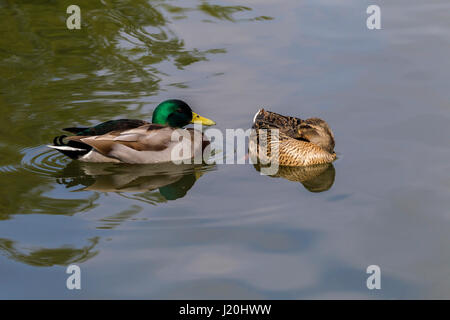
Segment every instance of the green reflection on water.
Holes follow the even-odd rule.
[[[171,64],[180,69],[199,61],[205,61],[210,54],[225,53],[224,48],[213,48],[209,50],[187,49],[185,43],[170,27],[171,14],[160,2],[136,1],[93,1],[86,0],[77,2],[82,11],[82,30],[67,30],[65,22],[66,1],[39,2],[15,1],[3,2],[0,14],[0,61],[0,71],[2,75],[2,88],[0,105],[4,118],[11,120],[3,125],[0,143],[5,145],[6,156],[0,158],[0,165],[17,163],[20,158],[17,146],[26,147],[47,142],[57,129],[70,123],[82,123],[105,120],[122,115],[133,117],[150,118],[142,112],[143,103],[141,97],[156,95],[162,88],[162,78],[169,76],[160,69],[164,63]]]
[[[41,267],[47,267],[57,265],[65,266],[74,263],[81,263],[95,256],[99,252],[93,250],[98,243],[99,239],[100,238],[96,237],[88,240],[89,244],[78,249],[70,246],[66,246],[59,248],[41,248],[29,249],[27,253],[21,252],[27,250],[22,250],[18,248],[18,244],[16,242],[6,239],[0,238],[0,250],[9,258],[29,265]]]
[[[81,0],[76,3],[81,8],[82,20],[82,30],[68,30],[66,26],[67,12],[67,1],[0,1],[0,67],[1,79],[0,106],[2,113],[0,132],[0,146],[2,150],[0,190],[3,196],[0,216],[27,211],[33,211],[39,201],[46,198],[41,195],[51,187],[45,187],[51,180],[22,171],[19,165],[27,148],[48,143],[60,129],[69,125],[94,123],[118,117],[150,119],[150,115],[142,110],[144,103],[142,98],[155,95],[166,86],[189,88],[187,83],[165,83],[164,79],[170,76],[161,70],[163,65],[172,65],[180,70],[199,61],[207,61],[207,55],[225,53],[225,48],[213,48],[205,50],[187,48],[184,41],[171,28],[173,17],[181,12],[197,11],[219,19],[234,21],[233,14],[250,8],[238,6],[210,5],[206,0],[189,8],[183,8],[161,1],[99,1]],[[74,203],[63,201],[68,215],[81,210],[81,206],[91,205],[95,199],[80,199]],[[20,200],[10,193],[22,195]]]
[[[43,147],[64,127],[75,125],[87,125],[119,117],[149,119],[150,115],[143,106],[149,102],[148,98],[173,87],[188,89],[190,83],[171,81],[167,70],[183,71],[192,64],[208,61],[211,55],[227,53],[225,48],[191,49],[172,27],[174,21],[189,18],[190,13],[199,13],[208,19],[238,21],[233,15],[252,9],[241,6],[222,6],[203,1],[180,7],[175,2],[136,0],[80,0],[75,3],[81,8],[82,22],[81,30],[68,30],[66,25],[68,1],[40,1],[0,0],[0,109],[2,113],[0,129],[0,220],[6,220],[17,214],[40,213],[70,216],[102,205],[101,193],[113,192],[131,200],[129,209],[107,218],[102,228],[113,228],[139,212],[142,208],[131,203],[158,204],[184,197],[200,176],[209,170],[207,165],[175,173],[170,170],[155,172],[115,167],[103,168],[101,173],[83,164],[75,163]],[[15,241],[2,238],[0,242],[0,250],[11,259],[35,266],[63,265],[87,260],[95,255],[92,251],[98,241],[97,237],[89,245],[80,249],[69,247],[51,249],[39,248],[23,254]],[[71,191],[81,186],[84,190],[77,199]],[[66,193],[61,192],[61,184],[67,187]],[[246,20],[265,20],[264,16]]]

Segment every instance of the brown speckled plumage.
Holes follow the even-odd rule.
[[[279,166],[306,166],[319,164],[330,163],[336,159],[334,136],[328,125],[324,120],[317,118],[312,118],[304,120],[293,117],[285,116],[272,112],[261,109],[255,116],[253,125],[257,138],[255,139],[256,143],[252,143],[252,138],[249,148],[251,154],[258,155],[259,149],[267,150],[266,154],[259,155],[259,159],[267,161],[269,158],[272,163],[278,159]],[[272,129],[279,129],[279,137],[275,140],[270,133]],[[267,129],[267,148],[266,145],[264,131],[261,129]],[[276,148],[278,148],[278,157],[276,157]]]

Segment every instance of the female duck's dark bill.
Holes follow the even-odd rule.
[[[191,123],[197,124],[201,124],[207,126],[215,125],[216,124],[214,121],[207,118],[201,116],[194,112],[192,112],[192,118]]]

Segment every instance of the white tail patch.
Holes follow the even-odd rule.
[[[47,147],[52,148],[57,150],[70,151],[87,151],[84,149],[76,148],[68,146],[61,146],[47,145]]]
[[[251,123],[255,124],[255,121],[257,117],[261,111],[263,109],[259,109],[255,114],[253,118],[253,122]]]

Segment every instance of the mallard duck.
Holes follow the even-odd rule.
[[[334,135],[327,123],[323,120],[318,118],[312,118],[304,120],[295,117],[285,116],[272,112],[261,109],[254,116],[252,128],[255,129],[254,134],[257,138],[250,140],[249,148],[250,154],[261,160],[263,156],[266,161],[274,162],[277,161],[280,166],[305,166],[330,163],[336,159]],[[279,136],[277,141],[271,141],[270,129],[279,129]],[[278,158],[275,159],[271,151],[273,148],[275,142],[278,148]],[[267,129],[267,141],[261,138],[261,129]],[[265,154],[258,150],[264,146],[263,150],[267,150]]]
[[[71,127],[62,129],[75,135],[71,136],[64,135],[55,137],[54,144],[47,146],[59,151],[70,158],[88,162],[142,163],[141,164],[159,163],[172,161],[172,150],[184,143],[191,149],[188,159],[200,153],[209,143],[202,133],[192,128],[184,129],[180,140],[172,141],[172,134],[177,130],[191,123],[199,123],[203,125],[215,125],[214,121],[200,116],[192,111],[188,104],[180,100],[172,99],[160,103],[153,112],[152,123],[143,120],[123,119],[107,121],[92,127]]]

